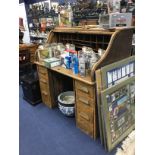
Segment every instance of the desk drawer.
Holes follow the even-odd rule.
[[[94,98],[95,94],[95,91],[94,86],[88,85],[79,81],[75,81],[76,88],[75,86],[76,90],[77,91],[84,95],[84,96]]]
[[[92,107],[92,109],[95,105],[95,100],[91,98],[83,96],[79,91],[76,92],[76,96],[77,100],[76,98],[78,104],[80,104],[82,106],[83,105],[87,107],[87,108]]]
[[[85,133],[89,135],[93,138],[94,136],[93,135],[94,127],[93,123],[91,123],[86,119],[88,118],[84,118],[88,116],[86,116],[81,113],[82,114],[78,116],[80,117],[77,118],[77,127],[78,127]]]
[[[48,77],[41,74],[39,74],[39,81],[43,83],[48,85]]]
[[[93,108],[86,106],[88,105],[83,105],[79,103],[81,102],[78,103],[77,101],[77,116],[78,118],[82,118],[89,122],[89,123],[93,123],[94,119],[94,117]]]
[[[48,85],[40,81],[40,86],[41,90],[46,91],[49,95],[49,89]]]
[[[51,102],[50,97],[50,93],[48,83],[44,80],[46,79],[40,79],[40,86],[42,99],[43,103],[49,107],[50,109],[51,107]]]
[[[50,97],[48,92],[44,90],[41,90],[41,94],[43,103],[45,104],[50,108],[51,108]]]
[[[46,77],[47,75],[48,77],[48,72],[46,68],[41,66],[38,66],[38,73]]]

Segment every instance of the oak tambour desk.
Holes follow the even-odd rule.
[[[57,96],[62,92],[71,90],[75,91],[75,110],[76,126],[82,130],[82,131],[90,136],[95,139],[96,139],[98,131],[97,104],[96,84],[95,71],[101,67],[120,60],[130,56],[131,54],[133,28],[128,28],[111,31],[98,29],[100,30],[89,30],[78,28],[56,28],[50,31],[47,41],[48,44],[53,42],[66,44],[67,43],[71,43],[75,45],[76,50],[80,50],[84,46],[91,47],[96,53],[99,47],[106,50],[99,60],[94,64],[90,74],[85,77],[78,75],[73,74],[72,70],[67,69],[60,66],[49,68],[45,67],[40,61],[35,62],[37,65],[38,72],[40,84],[42,99],[43,103],[50,108],[57,107]]]

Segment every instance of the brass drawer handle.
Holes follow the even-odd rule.
[[[79,102],[80,101],[87,105],[90,105],[89,101],[87,100],[82,99],[84,98],[79,98]]]
[[[42,79],[40,79],[40,81],[46,84],[47,84],[47,81],[46,81]]]
[[[80,116],[88,121],[91,119],[88,117],[89,116],[83,113],[80,113]]]
[[[48,93],[44,91],[42,91],[42,94],[46,96],[48,95]]]
[[[89,90],[85,87],[81,87],[78,89],[88,94],[89,92]]]

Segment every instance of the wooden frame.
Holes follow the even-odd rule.
[[[100,136],[101,144],[104,145],[105,149],[108,149],[107,142],[106,144],[107,139],[106,134],[105,136],[104,131],[106,131],[106,126],[104,122],[104,118],[102,114],[104,107],[102,101],[103,103],[103,98],[101,96],[101,92],[110,89],[111,87],[109,88],[107,86],[107,72],[113,70],[113,69],[117,69],[123,66],[125,66],[129,64],[135,60],[135,56],[130,56],[132,57],[129,57],[120,61],[113,63],[103,67],[102,68],[97,70],[96,73],[96,82],[97,96],[97,100],[98,112],[99,122]],[[121,82],[126,80],[126,78],[119,82]],[[113,89],[114,86],[112,86],[112,89]],[[131,75],[134,76],[134,75],[135,74]],[[127,80],[129,78],[128,76]]]
[[[102,111],[101,109],[102,113],[101,116],[103,121],[104,119],[105,131],[104,131],[106,134],[107,147],[108,151],[110,151],[119,143],[135,128],[134,119],[133,121],[129,127],[124,131],[120,137],[118,137],[113,143],[112,140],[110,130],[110,122],[111,122],[109,114],[109,109],[107,101],[107,95],[111,94],[111,93],[116,91],[117,90],[118,90],[124,86],[129,85],[135,81],[134,77],[132,77],[123,82],[115,86],[101,92],[102,104],[101,102],[102,106],[101,104]],[[132,104],[130,103],[132,102],[128,103],[128,104]],[[132,114],[133,113],[129,114],[132,115]],[[123,117],[125,117],[124,115]],[[130,97],[130,94],[129,95]],[[129,99],[130,101],[130,98]]]
[[[126,65],[130,64],[130,63],[135,61],[135,56],[130,56],[132,57],[129,57],[120,61],[113,63],[109,65],[104,66],[103,70],[102,68],[101,70],[102,84],[101,83],[102,87],[102,91],[103,90],[107,88],[107,72],[116,68],[118,68],[122,66],[126,66]]]

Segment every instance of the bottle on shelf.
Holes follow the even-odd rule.
[[[86,67],[85,58],[83,54],[80,58],[79,56],[79,72],[80,76],[85,77],[86,75]]]
[[[79,70],[78,65],[79,65],[77,56],[75,55],[73,55],[72,60],[72,69],[74,74],[78,74],[79,72]]]
[[[113,0],[113,13],[120,13],[120,0]]]
[[[67,8],[69,19],[69,21],[68,26],[71,27],[72,27],[73,14],[72,8],[69,2],[68,6],[68,10]]]

